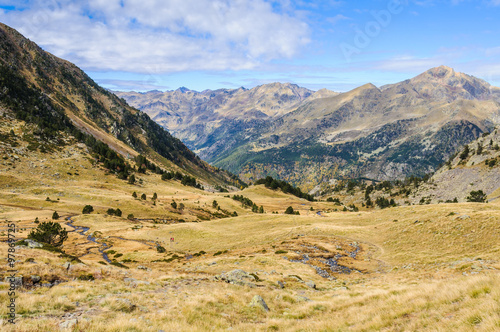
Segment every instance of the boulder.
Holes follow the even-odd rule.
[[[40,243],[31,239],[26,239],[23,241],[27,244],[28,248],[40,248],[44,246]]]
[[[222,273],[220,276],[216,276],[216,280],[220,280],[233,284],[243,286],[255,287],[256,285],[253,283],[258,280],[252,275],[240,269],[236,269],[226,273]]]
[[[13,277],[5,277],[4,280],[7,284],[16,286],[15,287],[15,288],[19,288],[23,286],[23,277],[21,276],[17,276]]]
[[[316,284],[312,281],[308,281],[304,284],[307,284],[305,285],[313,289],[316,289]]]
[[[41,281],[41,277],[37,275],[33,275],[30,277],[33,284],[39,283]]]
[[[261,308],[266,311],[269,311],[269,308],[262,297],[259,295],[255,295],[252,299],[249,305],[250,306],[257,307]]]
[[[73,328],[78,322],[78,320],[76,319],[71,319],[66,321],[65,321],[59,324],[60,329],[65,330],[69,330],[73,329]]]
[[[299,302],[309,302],[312,301],[308,298],[304,296],[298,295],[297,294],[296,299]]]

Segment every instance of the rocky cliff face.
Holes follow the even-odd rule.
[[[423,199],[432,203],[436,203],[440,201],[454,200],[456,197],[459,202],[465,201],[470,192],[480,190],[487,194],[490,201],[500,199],[500,130],[497,128],[490,133],[486,133],[476,140],[466,145],[468,150],[464,147],[433,175],[429,182],[420,187],[416,193],[413,200],[416,203]]]

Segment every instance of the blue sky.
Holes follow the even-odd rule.
[[[291,82],[314,90],[326,88],[336,91],[346,91],[369,82],[378,86],[408,79],[434,66],[447,65],[460,71],[482,78],[500,87],[500,0],[380,0],[362,1],[224,0],[92,0],[82,1],[60,0],[0,0],[0,21],[16,29],[46,50],[79,66],[101,85],[114,90],[171,90],[183,86],[196,90],[244,87],[250,88],[269,82]]]

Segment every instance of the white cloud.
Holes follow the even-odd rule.
[[[109,70],[155,74],[189,70],[231,70],[251,69],[272,59],[289,58],[297,54],[302,46],[309,42],[310,27],[289,12],[276,11],[270,2],[262,0],[92,0],[84,1],[54,0],[29,0],[22,11],[7,11],[0,14],[1,21],[17,29],[26,36],[57,56],[67,59],[88,70],[100,71]]]
[[[348,20],[352,19],[341,14],[337,14],[337,15],[333,17],[327,18],[327,21],[333,25],[337,24],[340,21],[344,20]]]
[[[446,60],[441,57],[421,58],[410,56],[398,56],[385,61],[380,62],[376,65],[376,69],[383,70],[399,72],[422,72],[434,67],[441,65],[447,65]]]

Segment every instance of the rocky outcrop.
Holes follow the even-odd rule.
[[[256,286],[255,282],[257,281],[256,277],[240,269],[236,269],[226,273],[222,273],[221,275],[215,277],[215,280],[220,280],[232,284],[242,286],[247,286],[252,288]]]

